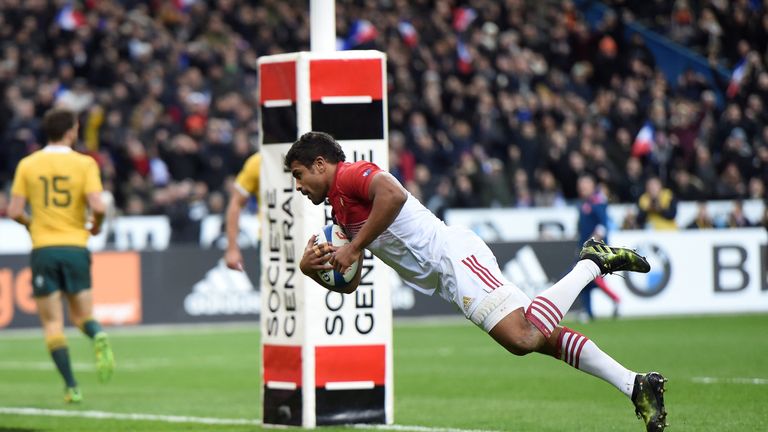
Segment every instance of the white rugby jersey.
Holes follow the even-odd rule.
[[[441,262],[444,256],[446,233],[449,228],[407,191],[407,200],[397,217],[389,227],[373,241],[367,247],[373,254],[395,270],[406,284],[419,291],[429,295],[439,290],[442,297],[452,302],[452,294],[440,290]],[[336,223],[343,227],[348,236],[353,238],[368,219],[372,206],[368,193],[372,177],[383,170],[374,164],[366,161],[360,161],[352,163],[346,162],[338,164],[334,180],[328,195]]]

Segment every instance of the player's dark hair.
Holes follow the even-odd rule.
[[[291,147],[285,157],[284,164],[286,169],[290,169],[290,165],[295,161],[307,167],[311,166],[315,159],[320,156],[330,163],[337,163],[345,161],[346,157],[338,142],[330,135],[325,132],[313,132],[304,133]]]
[[[49,142],[55,142],[59,141],[64,137],[65,133],[75,126],[77,122],[77,118],[74,112],[63,109],[51,109],[44,114],[42,125],[42,130]]]

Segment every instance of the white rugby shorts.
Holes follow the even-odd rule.
[[[448,227],[449,237],[442,260],[442,272],[441,283],[443,291],[450,294],[451,298],[471,321],[488,332],[504,317],[518,308],[526,308],[532,300],[520,289],[504,277],[493,254],[487,245],[474,232],[462,227]]]

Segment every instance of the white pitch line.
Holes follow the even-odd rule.
[[[170,423],[185,423],[219,425],[262,425],[261,420],[255,419],[202,417],[152,414],[140,413],[119,413],[100,411],[74,411],[54,409],[45,409],[25,407],[0,407],[0,414],[14,415],[54,417],[69,417],[108,420],[151,421]],[[491,430],[450,428],[404,425],[389,425],[356,424],[348,426],[355,429],[405,432],[409,431],[414,432],[499,432]]]
[[[155,421],[171,423],[188,423],[222,425],[261,425],[261,420],[223,418],[200,417],[186,416],[162,415],[136,413],[118,413],[99,411],[74,411],[51,409],[45,409],[21,407],[17,408],[11,407],[0,407],[0,414],[11,414],[33,416],[66,417],[74,417],[96,419],[130,420],[137,421]]]
[[[691,380],[696,383],[703,384],[738,384],[761,385],[768,385],[768,379],[762,378],[750,378],[738,377],[730,378],[708,377],[693,377]]]
[[[420,426],[394,425],[358,424],[350,426],[353,428],[358,429],[376,430],[397,431],[430,432],[499,432],[492,430],[470,429],[445,428]]]

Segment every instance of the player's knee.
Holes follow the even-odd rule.
[[[529,349],[524,345],[520,344],[516,344],[512,343],[514,344],[509,344],[505,346],[508,352],[509,352],[514,355],[519,356],[524,356],[532,352],[533,351]]]
[[[52,336],[63,334],[64,327],[63,324],[55,321],[47,322],[42,324],[43,333],[46,338]]]
[[[490,335],[509,352],[518,356],[523,356],[535,351],[539,350],[544,340],[543,335],[532,325],[525,319],[521,310],[512,313],[491,330]]]
[[[545,342],[545,338],[538,329],[531,325],[517,333],[512,342],[511,346],[507,348],[510,352],[516,355],[525,355],[533,352],[537,352]]]
[[[503,346],[511,353],[518,356],[523,356],[536,351],[539,347],[539,342],[535,336],[531,334],[523,332],[515,335],[514,337],[509,339]]]

